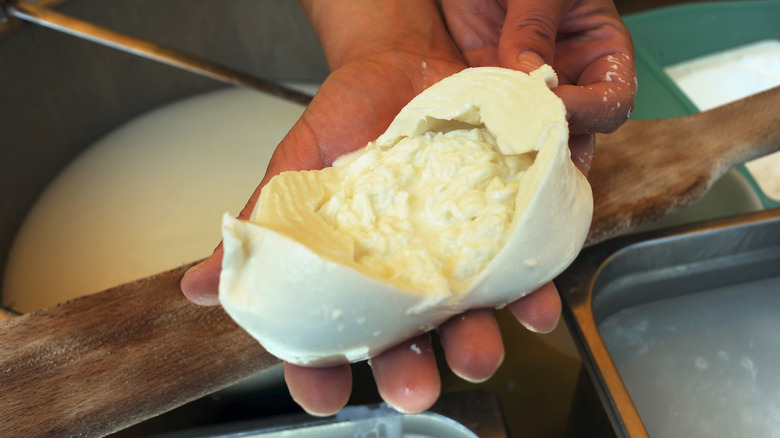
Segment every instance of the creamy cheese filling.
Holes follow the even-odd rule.
[[[372,143],[362,150],[339,159],[335,164],[343,180],[340,188],[321,204],[317,213],[338,232],[349,237],[354,243],[354,261],[373,276],[408,285],[410,289],[425,291],[463,290],[500,250],[508,239],[515,209],[515,201],[523,173],[533,162],[533,154],[507,156],[498,152],[496,141],[484,127],[440,132],[429,132],[419,136],[405,137],[392,147],[381,147]]]

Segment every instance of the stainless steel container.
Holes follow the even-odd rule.
[[[765,436],[778,428],[776,394],[780,388],[775,382],[780,356],[774,321],[780,321],[780,208],[619,238],[587,249],[557,281],[564,303],[564,312],[589,374],[618,436],[697,436],[714,436],[709,433],[724,432],[728,436]]]
[[[103,135],[135,116],[174,100],[223,86],[218,82],[37,26],[12,19],[0,25],[0,269],[5,266],[13,239],[28,210],[49,181],[82,150]],[[52,7],[68,15],[188,53],[265,79],[320,83],[328,73],[327,66],[318,41],[309,22],[296,3],[283,0],[214,2],[195,0],[116,0],[108,3],[91,0],[39,1],[40,6]]]

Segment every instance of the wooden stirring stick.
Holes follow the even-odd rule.
[[[99,436],[117,431],[261,372],[279,363],[217,307],[199,307],[184,299],[178,286],[186,266],[22,316],[0,324],[0,436]],[[780,87],[732,104],[690,117],[651,121],[630,121],[613,134],[597,136],[597,150],[590,176],[595,198],[595,212],[588,245],[661,218],[698,200],[716,179],[736,165],[780,148]]]
[[[180,291],[179,282],[187,267],[183,267],[11,319],[0,326],[0,436],[101,436],[120,430],[249,377],[280,363],[234,323],[220,307],[201,307],[186,300]]]
[[[591,245],[636,227],[654,222],[699,200],[716,181],[733,167],[780,149],[780,86],[767,91],[703,113],[672,119],[629,121],[614,133],[597,135],[596,148],[589,178],[594,195],[594,216],[587,243]]]

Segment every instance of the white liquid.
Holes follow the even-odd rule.
[[[654,438],[673,437],[780,437],[780,314],[780,276],[771,279],[689,295],[679,298],[661,301],[622,311],[604,320],[599,327],[600,333],[650,436]]]
[[[667,68],[666,72],[699,109],[703,111],[761,92],[780,85],[780,40],[766,40],[680,63]],[[764,193],[771,198],[780,201],[780,151],[745,164]]]
[[[173,268],[208,256],[220,240],[220,217],[226,211],[237,215],[263,176],[273,150],[304,110],[302,106],[256,92],[242,89],[226,89],[193,97],[163,107],[135,119],[88,148],[52,182],[29,213],[12,246],[3,284],[3,303],[24,313]]]

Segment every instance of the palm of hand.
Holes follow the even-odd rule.
[[[270,178],[283,171],[320,169],[331,165],[336,158],[364,146],[381,135],[403,106],[424,89],[441,79],[466,67],[461,60],[423,59],[421,55],[393,53],[385,56],[377,55],[344,65],[329,75],[306,110],[274,152],[264,179],[239,217],[247,218],[253,209],[261,189]]]

